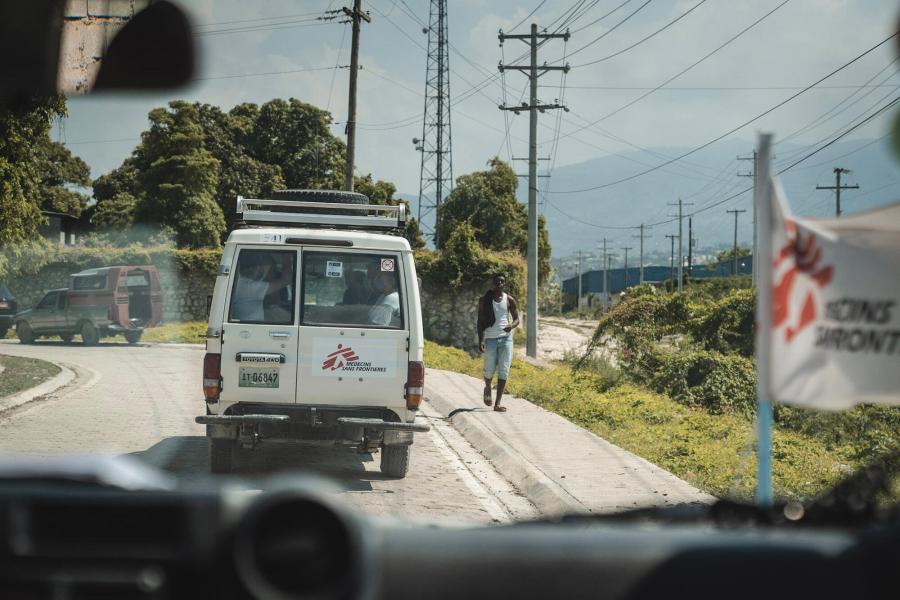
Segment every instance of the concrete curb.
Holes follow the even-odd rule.
[[[535,505],[543,516],[555,516],[587,511],[575,498],[509,445],[478,421],[476,417],[468,412],[460,412],[453,416],[451,423],[471,445],[489,458],[499,472]],[[441,415],[447,415],[456,408],[438,394],[426,395],[426,399]]]
[[[76,378],[75,372],[67,367],[58,363],[53,363],[62,370],[56,376],[38,385],[13,395],[0,398],[0,414],[10,411],[44,396],[47,396],[68,385],[73,382]]]

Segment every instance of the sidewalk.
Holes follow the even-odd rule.
[[[576,425],[521,398],[504,395],[503,404],[509,408],[507,413],[497,413],[482,403],[483,382],[469,376],[452,372],[428,369],[426,376],[426,399],[443,417],[460,408],[449,420],[472,445],[493,462],[499,471],[546,515],[556,515],[568,512],[613,512],[649,506],[668,506],[698,502],[709,503],[715,499],[653,464],[604,440]]]

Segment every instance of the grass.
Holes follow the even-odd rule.
[[[575,372],[564,364],[546,370],[520,361],[514,361],[507,386],[508,391],[560,415],[605,439],[666,469],[699,488],[719,497],[744,500],[752,500],[756,484],[755,429],[753,419],[737,414],[712,414],[701,408],[688,407],[667,397],[630,383],[623,383],[607,365],[601,369]],[[806,500],[823,492],[860,465],[858,455],[850,445],[826,444],[813,436],[776,427],[773,440],[773,481],[776,497],[785,500]],[[460,372],[476,377],[481,377],[481,360],[456,349],[426,341],[425,362],[430,367]]]
[[[61,372],[59,367],[51,363],[37,359],[0,355],[0,363],[4,368],[0,377],[0,398],[12,395],[40,384]]]

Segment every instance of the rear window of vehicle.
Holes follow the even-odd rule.
[[[107,276],[106,272],[101,274],[73,276],[73,290],[104,290],[107,286]]]
[[[150,282],[148,273],[144,271],[131,271],[126,276],[126,286],[131,287],[148,286]]]
[[[229,311],[229,322],[285,325],[294,323],[295,288],[296,274],[296,251],[241,249],[239,255],[232,290]]]
[[[305,251],[303,257],[303,309],[301,323],[305,325],[335,325],[356,327],[402,329],[404,325],[399,273],[399,260],[396,255]]]

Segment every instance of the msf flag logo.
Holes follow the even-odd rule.
[[[802,236],[793,219],[785,219],[785,228],[787,242],[780,249],[774,258],[773,307],[773,317],[772,326],[776,331],[783,327],[785,342],[789,343],[802,331],[817,319],[820,302],[816,302],[819,290],[831,283],[834,275],[834,266],[822,266],[822,249],[817,243],[815,234],[810,232]]]
[[[341,343],[337,345],[337,350],[328,355],[322,365],[322,370],[329,370],[334,371],[342,368],[348,362],[353,362],[359,360],[359,357],[351,347],[344,348]]]

